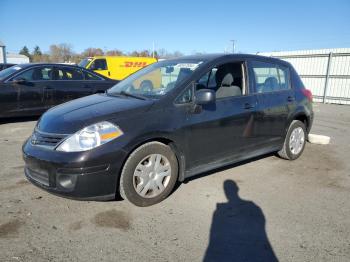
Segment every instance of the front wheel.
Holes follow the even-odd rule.
[[[290,126],[285,139],[283,147],[278,153],[278,155],[282,158],[289,160],[294,160],[298,158],[302,153],[305,147],[307,134],[306,132],[306,128],[304,123],[298,120],[293,120]]]
[[[178,175],[178,163],[175,155],[169,146],[159,142],[150,142],[141,146],[131,153],[124,166],[121,174],[119,191],[122,197],[132,203],[138,206],[149,206],[160,202],[170,194],[176,183]]]

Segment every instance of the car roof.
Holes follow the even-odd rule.
[[[25,63],[21,64],[16,64],[19,66],[24,68],[32,66],[50,66],[57,65],[62,66],[79,67],[78,65],[67,64],[61,63]]]
[[[262,55],[244,54],[222,54],[218,53],[220,54],[207,54],[193,55],[180,57],[172,59],[168,59],[171,60],[180,59],[189,60],[193,59],[194,60],[202,60],[208,62],[210,62],[216,60],[226,59],[230,59],[230,58],[239,60],[240,59],[244,60],[247,59],[252,59],[263,60],[267,62],[273,63],[277,63],[287,65],[291,65],[287,62],[276,58],[263,56]]]
[[[22,70],[28,68],[32,66],[55,66],[53,65],[60,66],[73,67],[75,68],[82,69],[89,72],[94,74],[102,78],[107,79],[111,79],[107,77],[98,73],[85,68],[81,67],[77,65],[66,64],[62,63],[24,63],[22,64],[18,64],[16,65],[22,68]]]

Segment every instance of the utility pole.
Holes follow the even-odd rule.
[[[235,44],[236,40],[230,40],[232,43],[232,53],[235,53]]]
[[[153,40],[152,47],[152,56],[154,59],[155,55],[155,44]]]

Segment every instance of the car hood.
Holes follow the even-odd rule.
[[[96,94],[71,101],[55,107],[46,112],[39,121],[37,127],[40,131],[49,133],[64,134],[72,134],[89,125],[102,121],[126,117],[131,114],[141,113],[147,111],[154,102],[153,100],[142,100],[130,97],[118,96],[109,96],[105,94]]]

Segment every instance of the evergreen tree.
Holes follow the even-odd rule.
[[[20,50],[19,54],[21,54],[27,56],[30,60],[31,62],[31,56],[29,52],[29,49],[25,46]]]
[[[39,46],[37,46],[34,48],[33,55],[34,56],[41,56],[42,54],[42,53]]]

